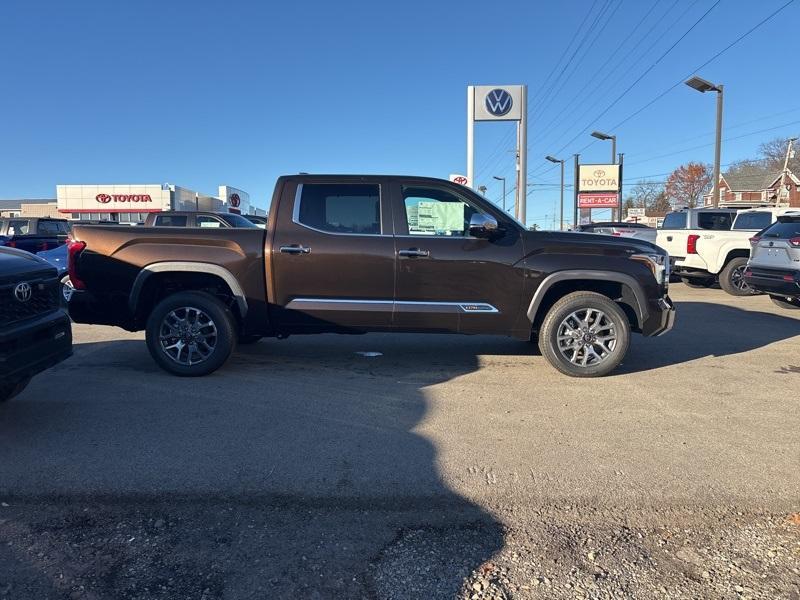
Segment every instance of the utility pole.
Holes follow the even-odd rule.
[[[789,194],[786,188],[786,178],[788,174],[788,164],[793,152],[792,150],[793,144],[798,138],[790,138],[788,141],[787,151],[786,153],[781,179],[781,189],[778,195],[778,198],[785,197],[788,199]]]
[[[506,210],[506,177],[493,176],[493,179],[500,181],[502,181],[502,206],[504,213]]]

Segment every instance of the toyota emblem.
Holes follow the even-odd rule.
[[[30,300],[32,296],[32,289],[31,285],[25,282],[23,282],[16,285],[14,289],[14,295],[16,299],[20,302],[26,302]]]
[[[239,207],[241,202],[240,196],[236,193],[232,193],[229,200],[230,201],[230,205],[235,208]]]
[[[594,176],[599,179],[599,178],[603,178],[605,175],[605,171],[601,169],[598,169],[594,171]]]
[[[101,193],[96,195],[96,201],[103,204],[109,203],[112,199],[112,196],[104,193]]]

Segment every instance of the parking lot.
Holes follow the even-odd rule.
[[[151,360],[141,335],[105,327],[75,325],[75,356],[36,379],[21,396],[0,408],[0,540],[0,596],[98,598],[372,597],[376,598],[729,597],[798,598],[800,582],[800,415],[796,394],[800,373],[800,311],[779,310],[765,297],[734,298],[717,289],[694,290],[677,283],[670,292],[679,309],[675,330],[656,340],[635,336],[626,362],[614,375],[600,379],[570,379],[549,368],[534,346],[506,338],[428,335],[300,336],[242,347],[225,368],[206,378],[183,379],[164,374]]]

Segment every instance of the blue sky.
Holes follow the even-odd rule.
[[[714,98],[679,85],[632,119],[615,126],[687,75],[787,1],[723,0],[602,117],[596,118],[696,22],[717,0],[574,0],[570,2],[442,2],[407,0],[392,2],[206,2],[202,1],[60,2],[13,0],[0,4],[2,87],[0,110],[0,198],[53,197],[57,183],[173,183],[212,194],[221,183],[246,189],[259,206],[267,206],[276,176],[297,171],[417,174],[442,177],[465,171],[466,85],[527,83],[529,87],[529,183],[536,183],[528,197],[529,222],[550,225],[557,195],[558,170],[542,159],[548,152],[568,157],[582,148],[585,162],[607,160],[609,142],[592,142],[591,129],[611,130],[619,136],[618,150],[626,155],[625,186],[648,174],[659,180],[681,162],[713,159]],[[800,132],[800,82],[792,74],[796,61],[793,31],[800,15],[800,3],[793,2],[775,18],[697,73],[726,87],[725,138],[722,164],[754,155],[759,142]],[[480,123],[476,130],[476,184],[486,184],[489,198],[500,200],[500,185],[491,175],[513,178],[512,123]],[[587,34],[564,74],[547,75],[570,56]]]

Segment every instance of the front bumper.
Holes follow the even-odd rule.
[[[675,307],[668,294],[655,300],[650,302],[648,308],[648,314],[642,325],[642,334],[649,337],[663,335],[672,329],[674,325],[676,313]]]
[[[27,379],[63,361],[72,354],[72,339],[70,319],[63,310],[56,310],[48,314],[14,324],[0,333],[0,380],[11,381]]]
[[[744,274],[745,281],[749,286],[758,291],[770,294],[791,297],[800,297],[800,272],[780,269],[770,269],[754,267],[748,267]]]

